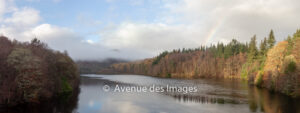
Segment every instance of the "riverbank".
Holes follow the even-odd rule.
[[[248,81],[248,83],[269,89],[270,90],[277,91],[293,97],[299,97],[300,91],[300,69],[300,57],[298,48],[300,48],[300,29],[291,37],[290,36],[284,41],[275,44],[275,38],[271,30],[269,37],[264,39],[259,45],[256,41],[256,36],[252,36],[250,43],[243,43],[233,40],[227,44],[218,43],[217,45],[212,45],[209,47],[205,47],[201,46],[200,48],[192,49],[184,49],[174,50],[170,52],[164,52],[156,57],[133,62],[113,64],[110,69],[110,72],[125,74],[136,74],[170,78],[229,78],[243,79]],[[258,49],[256,46],[260,45]]]

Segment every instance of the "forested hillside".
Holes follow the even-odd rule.
[[[15,40],[13,42],[6,37],[2,36],[0,38],[0,105],[15,105],[25,103],[39,103],[42,99],[47,99],[58,96],[63,96],[69,94],[73,91],[78,89],[79,80],[79,76],[76,65],[66,52],[63,53],[49,49],[46,44],[42,43],[38,40],[34,39],[30,42],[19,42]]]
[[[166,51],[156,57],[135,62],[115,64],[111,66],[111,67],[114,72],[130,74],[139,74],[162,77],[189,78],[197,78],[201,77],[212,78],[238,78],[248,80],[250,84],[255,84],[259,86],[268,88],[272,90],[276,90],[291,95],[300,95],[298,82],[300,82],[300,70],[296,67],[300,67],[300,51],[296,48],[300,48],[300,29],[293,36],[289,36],[286,41],[280,42],[275,46],[276,42],[273,30],[271,30],[268,37],[266,37],[259,43],[257,43],[256,36],[254,35],[249,43],[241,43],[234,39],[228,44],[219,43],[215,45],[205,46],[201,46],[200,48],[192,49],[184,49],[174,50],[170,52]]]
[[[128,61],[120,59],[117,59],[110,58],[100,61],[94,61],[84,60],[80,60],[76,61],[76,63],[79,69],[79,72],[82,74],[90,74],[103,73],[101,74],[106,73],[112,73],[111,69],[110,68],[111,65],[114,64],[119,63],[123,63],[128,62]]]
[[[268,40],[275,40],[272,31],[269,38],[265,38],[261,44],[261,50],[258,49],[256,45],[257,45],[256,36],[254,35],[251,39],[251,43],[241,43],[234,39],[228,44],[219,43],[215,45],[211,45],[208,47],[204,46],[194,49],[184,49],[186,48],[171,51],[171,52],[166,51],[162,53],[158,56],[153,58],[135,62],[127,63],[122,63],[113,65],[112,68],[116,71],[123,73],[128,73],[143,74],[155,76],[166,77],[194,78],[203,77],[207,77],[211,78],[213,77],[246,78],[245,68],[253,67],[249,65],[254,65],[257,59],[263,59],[266,53],[268,48],[274,45],[275,41],[273,42]]]
[[[234,55],[227,58],[215,56],[212,52],[208,51],[195,50],[197,51],[191,50],[193,51],[183,51],[185,52],[178,51],[170,53],[166,53],[166,52],[162,54],[158,57],[153,59],[148,59],[143,61],[139,61],[130,63],[126,63],[116,64],[112,66],[114,70],[120,73],[127,73],[142,74],[163,77],[189,78],[208,77],[238,77],[241,71],[240,67],[246,62],[246,54],[242,52]]]

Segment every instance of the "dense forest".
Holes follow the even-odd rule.
[[[298,83],[300,80],[300,69],[298,68],[300,64],[300,42],[300,30],[297,30],[293,36],[288,36],[286,40],[276,44],[276,40],[272,29],[268,36],[258,43],[256,35],[252,37],[249,43],[242,43],[234,39],[228,44],[219,43],[214,45],[206,46],[201,46],[195,49],[186,49],[186,48],[163,52],[156,57],[135,62],[114,64],[110,67],[113,72],[131,74],[139,74],[162,77],[177,78],[198,78],[202,77],[211,78],[237,78],[247,80],[251,84],[255,84],[261,87],[265,87],[271,90],[275,90],[293,96],[298,96],[300,92],[300,87]]]
[[[13,42],[6,37],[2,36],[0,38],[0,105],[6,105],[13,106],[18,104],[29,103],[40,103],[40,101],[48,99],[55,97],[63,97],[72,93],[73,91],[78,90],[79,80],[79,76],[76,65],[66,52],[63,53],[49,49],[47,45],[43,43],[36,39],[34,39],[30,42],[19,42],[15,40]]]

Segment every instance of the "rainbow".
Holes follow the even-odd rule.
[[[222,16],[215,22],[217,23],[213,25],[207,34],[205,38],[204,44],[207,46],[209,45],[206,45],[210,43],[208,42],[210,42],[212,38],[215,38],[213,37],[217,34],[216,33],[221,27],[224,23],[226,19],[227,16]]]

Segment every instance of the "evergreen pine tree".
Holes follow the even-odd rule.
[[[275,38],[273,30],[271,30],[268,38],[268,49],[272,48],[275,44],[276,41]]]
[[[254,35],[251,39],[249,46],[249,49],[248,58],[251,60],[256,58],[258,54],[258,52],[256,44],[257,43],[256,40],[256,35]]]
[[[261,55],[266,55],[267,49],[267,40],[265,36],[264,40],[261,41],[260,46],[260,51]]]

